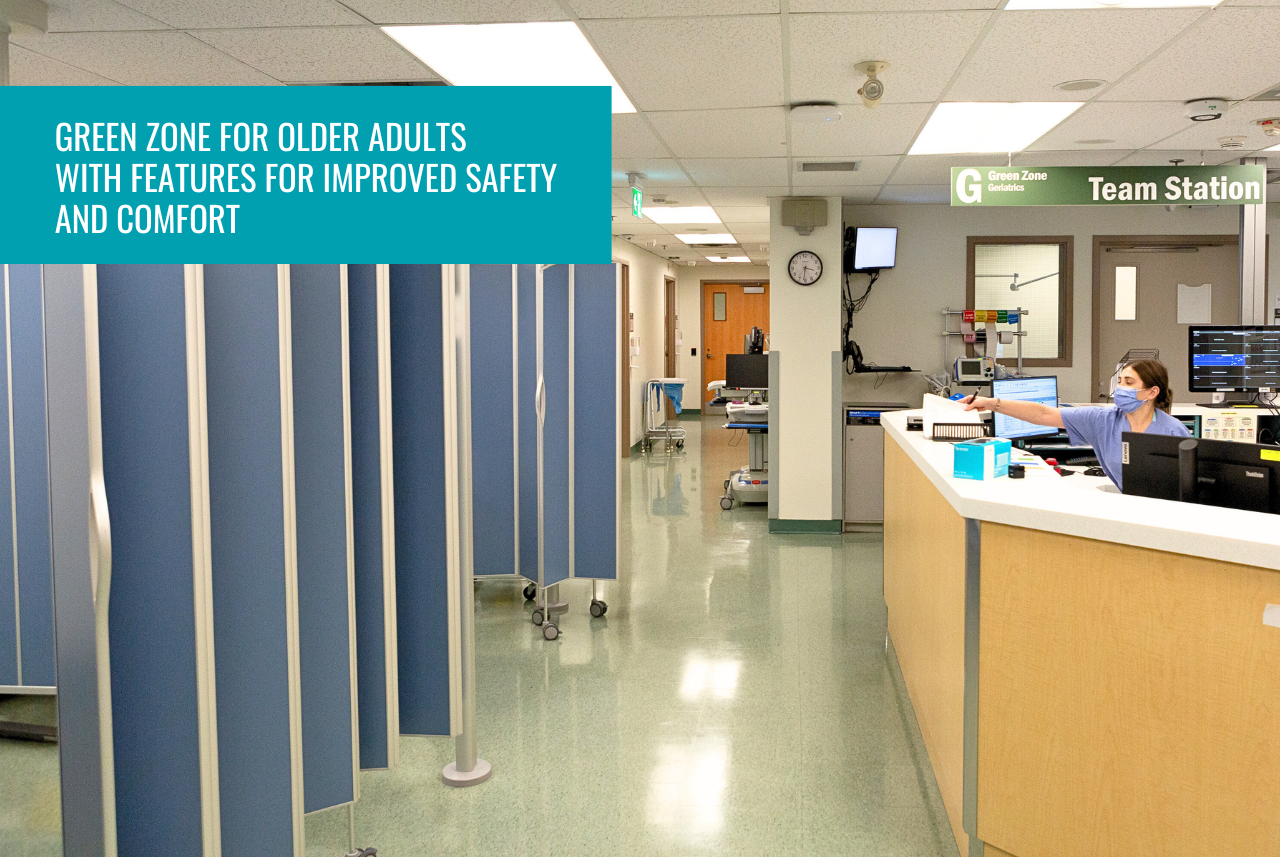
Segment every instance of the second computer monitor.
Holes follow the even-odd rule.
[[[769,386],[768,354],[727,354],[726,359],[726,386],[731,389],[767,391]]]
[[[992,382],[993,397],[1002,400],[1031,401],[1056,408],[1058,404],[1057,376],[1043,376],[1000,379]],[[1019,420],[1005,414],[997,412],[994,417],[994,432],[997,437],[1011,439],[1054,434],[1059,430],[1055,427],[1039,425]]]

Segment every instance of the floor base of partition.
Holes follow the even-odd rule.
[[[471,772],[459,772],[456,767],[456,762],[452,762],[445,766],[442,774],[442,778],[446,785],[459,788],[481,784],[489,779],[492,771],[490,763],[482,759],[477,759],[475,767]]]
[[[566,612],[569,607],[568,602],[561,601],[559,602],[552,602],[547,605],[549,612],[554,613],[559,613]]]

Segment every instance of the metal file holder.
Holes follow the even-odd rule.
[[[942,311],[943,321],[943,368],[951,366],[949,346],[950,337],[964,337],[964,330],[950,330],[950,316],[960,316],[962,320],[965,310],[953,310],[948,307]],[[1018,313],[1017,329],[1012,333],[1016,339],[1017,349],[1017,374],[1021,376],[1023,369],[1023,338],[1028,334],[1022,327],[1022,318],[1030,314],[1028,310],[1019,307],[1010,311]],[[990,346],[989,342],[985,345]]]
[[[993,428],[991,424],[985,422],[977,423],[940,423],[934,422],[931,440],[935,441],[954,442],[993,436]]]

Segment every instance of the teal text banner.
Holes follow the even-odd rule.
[[[10,263],[536,263],[608,263],[611,256],[611,100],[609,87],[0,87],[0,114],[8,117],[0,141],[0,162],[6,165],[5,201],[0,207],[0,258]]]
[[[1266,201],[1266,169],[1258,165],[1223,165],[1215,166],[1138,167],[952,167],[951,205],[957,207],[992,206],[1132,205],[1224,205],[1257,204]]]

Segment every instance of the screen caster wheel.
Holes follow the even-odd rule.
[[[544,619],[545,617],[542,608],[536,608],[533,612],[531,618],[534,625],[540,626],[544,624]]]
[[[720,505],[723,510],[730,510],[733,505],[733,500],[727,497],[723,497],[720,501]]]
[[[593,600],[590,605],[589,610],[592,617],[597,618],[603,617],[607,612],[607,603],[601,600]]]
[[[542,626],[542,632],[545,640],[550,641],[557,639],[559,633],[558,628],[553,622],[548,622]]]
[[[524,587],[523,592],[524,599],[527,601],[533,601],[536,595],[536,584],[531,583]]]

